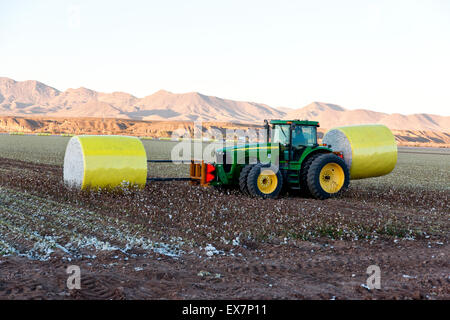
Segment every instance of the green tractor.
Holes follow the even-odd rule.
[[[290,191],[297,190],[305,195],[320,199],[325,199],[336,196],[348,188],[350,178],[349,169],[344,161],[342,153],[332,151],[331,146],[319,145],[317,141],[317,130],[319,123],[314,121],[300,120],[266,120],[267,139],[266,143],[258,143],[234,146],[216,150],[216,162],[212,164],[201,164],[192,162],[190,178],[194,181],[198,179],[202,185],[209,184],[215,186],[237,186],[244,193],[252,196],[266,198],[277,198],[282,191]]]

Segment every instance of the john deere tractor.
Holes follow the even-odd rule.
[[[267,134],[267,142],[241,145],[216,150],[216,163],[206,164],[191,163],[191,180],[202,179],[201,183],[216,186],[238,186],[243,193],[253,196],[265,198],[277,198],[283,190],[295,190],[318,199],[326,199],[338,195],[348,187],[350,178],[349,170],[344,161],[342,153],[332,151],[331,146],[319,145],[317,141],[317,130],[319,123],[314,121],[298,120],[265,120],[265,127]]]

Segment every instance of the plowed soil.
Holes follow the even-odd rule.
[[[355,183],[342,197],[323,201],[305,198],[295,194],[287,194],[275,201],[250,198],[233,189],[218,190],[177,182],[157,182],[149,184],[143,191],[119,194],[75,192],[62,186],[62,167],[0,158],[0,299],[291,299],[450,299],[449,220],[448,189],[433,189],[403,187],[366,189]],[[81,268],[81,289],[68,290],[66,283],[68,276],[66,269],[71,264]],[[371,265],[378,265],[381,271],[381,289],[368,289],[366,270]]]

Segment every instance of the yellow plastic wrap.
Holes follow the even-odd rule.
[[[83,190],[92,188],[113,189],[117,187],[132,186],[145,187],[147,176],[147,159],[146,152],[141,141],[137,137],[117,136],[77,136],[72,138],[67,147],[64,168],[64,179],[67,184],[74,186]]]
[[[323,143],[329,144],[334,151],[339,151],[343,152],[345,162],[350,170],[350,179],[358,179],[381,176],[390,173],[395,167],[397,160],[397,147],[394,136],[390,130],[384,125],[356,125],[354,126],[346,126],[334,128],[327,132],[323,139]]]

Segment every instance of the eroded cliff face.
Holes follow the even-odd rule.
[[[75,134],[111,134],[141,136],[156,137],[169,137],[177,130],[186,131],[193,136],[194,128],[194,122],[186,121],[146,121],[122,119],[80,118],[54,118],[32,117],[0,116],[0,131],[5,133],[12,132],[28,133]],[[408,146],[450,147],[450,133],[436,131],[402,130],[392,130],[399,145]],[[211,132],[218,130],[224,134],[227,129],[240,130],[246,130],[250,128],[262,129],[262,125],[233,123],[229,122],[203,122],[203,130]],[[322,137],[327,128],[319,128],[319,139]]]

